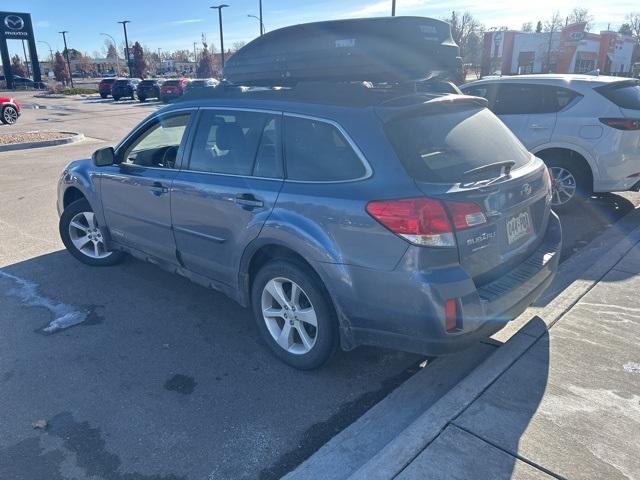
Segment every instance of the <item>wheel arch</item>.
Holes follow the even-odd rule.
[[[533,152],[533,153],[544,161],[555,156],[569,157],[572,161],[580,163],[581,166],[584,172],[588,174],[592,189],[594,186],[594,178],[597,174],[597,168],[586,151],[578,147],[558,146],[545,146]]]
[[[84,194],[78,187],[71,185],[64,191],[63,198],[63,208],[65,208],[72,203],[78,200],[84,199],[88,201],[87,198]]]

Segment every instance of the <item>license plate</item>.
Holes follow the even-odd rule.
[[[533,227],[530,214],[528,210],[525,210],[511,217],[507,221],[507,238],[510,245],[530,235],[533,231]]]

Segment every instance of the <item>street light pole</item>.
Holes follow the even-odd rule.
[[[116,55],[116,70],[117,68],[116,76],[118,76],[120,71],[119,56],[116,42],[114,38],[114,37],[109,34],[105,33],[100,33],[100,35],[103,35],[109,37],[112,41]]]
[[[128,19],[123,21],[119,21],[116,23],[119,23],[123,25],[124,35],[125,39],[126,57],[129,73],[129,77],[133,79],[132,70],[130,56],[128,42],[127,31],[126,24],[131,23]]]
[[[261,37],[264,33],[263,13],[262,4],[262,0],[259,0],[259,11],[260,31],[260,35]]]
[[[396,0],[392,0],[392,9],[391,16],[395,16],[396,8]]]
[[[27,77],[29,77],[31,76],[30,71],[28,58],[25,45],[24,39],[23,38],[22,43],[24,56],[27,70]]]
[[[68,68],[69,76],[70,74],[70,79],[71,87],[74,88],[70,63],[69,56],[66,39],[66,33],[70,33],[67,31],[62,31],[57,33],[62,34],[65,48],[65,55]]]
[[[38,43],[42,43],[46,45],[47,45],[48,48],[50,53],[51,63],[51,67],[53,67],[54,56],[53,55],[53,51],[50,44],[48,42],[44,41],[38,41]]]
[[[264,32],[264,26],[261,21],[259,17],[255,15],[247,14],[247,17],[253,18],[259,21],[260,23],[260,36],[262,36]]]
[[[223,37],[222,11],[222,9],[230,5],[222,4],[218,6],[211,6],[210,8],[218,10],[219,20],[220,39],[221,51],[221,68],[224,69],[225,61],[225,57]]]

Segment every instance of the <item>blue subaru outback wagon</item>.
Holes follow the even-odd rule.
[[[115,147],[97,151],[92,160],[73,161],[63,172],[59,184],[60,233],[68,251],[85,264],[100,266],[116,264],[126,252],[220,290],[253,310],[264,339],[283,361],[300,368],[315,368],[327,360],[337,346],[348,350],[365,343],[436,355],[458,349],[493,334],[530,305],[551,281],[559,260],[561,233],[558,217],[550,210],[551,183],[546,169],[477,98],[457,95],[381,95],[353,85],[340,101],[324,100],[319,92],[229,90],[211,98],[181,102],[153,113]]]

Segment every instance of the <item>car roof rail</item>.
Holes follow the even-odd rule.
[[[348,82],[314,81],[302,81],[293,85],[283,86],[278,85],[251,86],[237,85],[224,81],[214,88],[189,91],[174,101],[181,102],[218,99],[239,99],[292,101],[353,106],[377,105],[397,97],[433,98],[438,96],[463,93],[453,83],[439,78],[433,78],[414,82],[373,83],[364,81]]]

